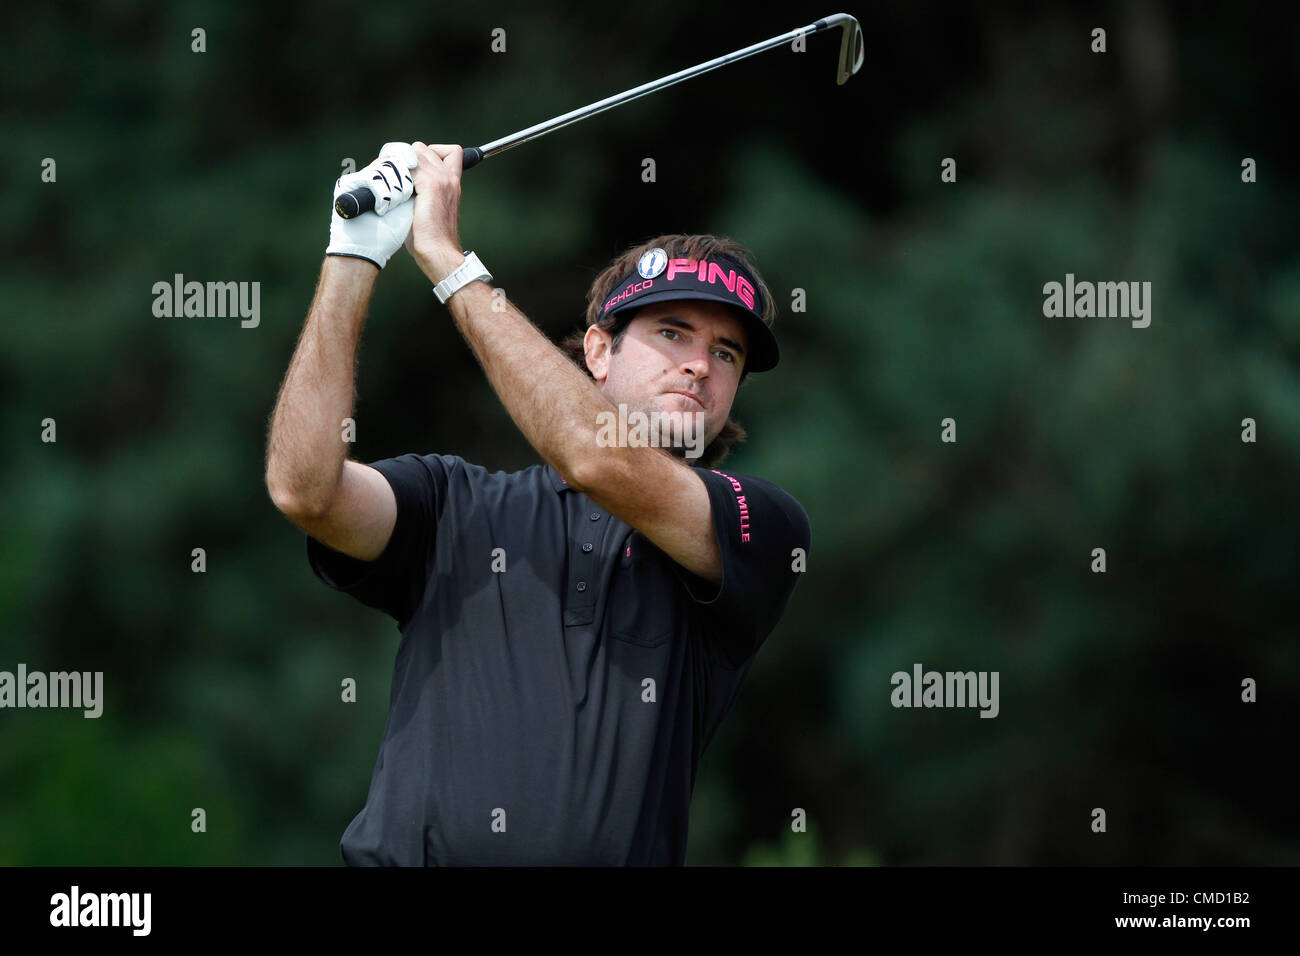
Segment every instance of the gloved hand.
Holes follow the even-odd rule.
[[[414,212],[414,203],[410,202],[415,188],[411,172],[418,164],[418,158],[412,144],[395,142],[384,144],[376,160],[362,169],[338,178],[334,190],[334,199],[359,186],[369,187],[376,197],[374,210],[351,219],[343,219],[332,207],[329,245],[325,254],[360,257],[373,262],[382,270],[388,260],[403,244],[410,230]]]

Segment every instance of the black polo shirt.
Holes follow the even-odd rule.
[[[720,587],[688,573],[640,534],[567,484],[550,465],[539,464],[515,473],[491,472],[454,455],[406,455],[371,463],[390,482],[397,500],[396,526],[385,552],[373,562],[359,561],[307,537],[309,562],[322,582],[394,617],[401,632],[391,687],[389,715],[365,806],[342,835],[341,856],[350,865],[682,865],[685,859],[690,798],[702,752],[726,714],[763,641],[775,627],[799,578],[794,550],[810,548],[810,521],[798,501],[775,485],[750,475],[697,467],[708,489],[724,571]]]

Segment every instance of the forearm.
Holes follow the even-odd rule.
[[[334,496],[348,450],[342,436],[343,420],[353,414],[354,378],[357,348],[368,306],[379,271],[371,262],[354,258],[327,255],[309,313],[277,399],[268,436],[265,484],[280,509],[308,512],[323,510]]]
[[[458,290],[446,303],[455,323],[482,367],[492,387],[523,434],[542,457],[572,483],[577,484],[576,476],[584,473],[597,449],[598,413],[615,410],[588,375],[583,372],[522,313],[484,282],[472,282]],[[425,271],[435,282],[450,272],[464,257],[458,256],[428,265]]]

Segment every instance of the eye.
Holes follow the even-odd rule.
[[[678,334],[677,330],[670,328],[661,329],[661,333],[667,333],[677,337],[677,333]]]
[[[725,349],[719,349],[716,354],[720,355],[729,363],[734,364],[735,360],[735,356],[729,351]]]

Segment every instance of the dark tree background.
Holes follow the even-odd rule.
[[[867,32],[867,65],[846,87],[833,83],[838,37],[811,37],[806,54],[771,51],[506,152],[466,174],[460,232],[511,297],[555,340],[579,324],[590,279],[624,246],[662,232],[717,232],[748,244],[779,301],[783,364],[742,388],[734,412],[752,434],[729,464],[776,481],[804,503],[814,527],[810,568],[702,764],[693,805],[689,863],[1260,864],[1300,862],[1292,785],[1299,671],[1296,466],[1300,453],[1300,251],[1294,111],[1300,29],[1294,10],[1141,2],[1092,5],[891,3],[851,8]],[[384,722],[397,631],[391,620],[323,587],[308,570],[301,534],[274,509],[262,484],[267,420],[310,300],[327,240],[331,188],[346,156],[363,166],[388,139],[477,144],[836,11],[799,4],[549,7],[531,4],[117,3],[21,6],[0,14],[8,43],[3,96],[5,246],[0,343],[5,519],[0,531],[0,670],[103,670],[105,712],[0,710],[0,864],[334,864],[342,831],[363,803]],[[509,471],[537,461],[404,251],[380,280],[359,355],[357,460],[440,451]],[[918,662],[931,669],[999,671],[1000,711],[894,709],[889,676]],[[1044,317],[1042,286],[1078,279],[1152,282],[1152,323]],[[261,321],[154,317],[152,286],[185,279],[260,282]],[[358,703],[339,702],[341,678],[357,678]],[[789,833],[792,809],[807,810],[809,833]],[[190,832],[192,808],[207,810],[207,833]],[[207,549],[207,573],[190,572],[193,548]],[[942,419],[956,419],[957,443],[940,442]],[[939,181],[944,157],[957,160],[957,182]],[[1107,833],[1091,832],[1094,807],[1107,809]],[[1093,28],[1107,30],[1107,53],[1091,52]],[[1107,549],[1106,574],[1089,570],[1096,547]],[[1258,681],[1258,703],[1241,702],[1246,677]],[[643,158],[656,159],[657,183],[641,181]],[[506,29],[507,52],[490,52],[495,27]],[[1243,158],[1257,161],[1258,182],[1242,182]],[[44,418],[57,421],[57,443],[40,440]],[[1242,419],[1257,421],[1258,441],[1242,442]]]

